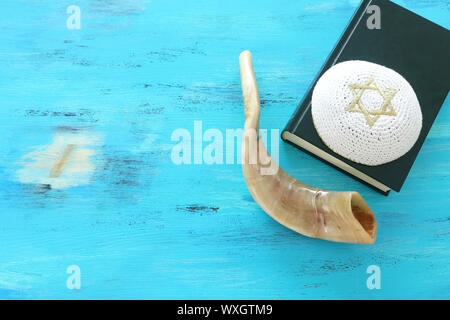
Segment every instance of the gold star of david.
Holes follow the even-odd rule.
[[[373,78],[370,78],[365,85],[354,84],[350,84],[349,87],[354,97],[353,101],[350,104],[345,110],[351,112],[362,113],[364,116],[368,125],[372,127],[380,117],[381,115],[392,116],[396,116],[397,114],[392,106],[391,101],[395,95],[399,91],[394,89],[380,89]],[[363,95],[366,90],[374,90],[378,92],[381,96],[383,98],[383,102],[379,110],[367,110],[363,103],[361,99]]]

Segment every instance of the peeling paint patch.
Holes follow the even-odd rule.
[[[314,5],[311,5],[305,8],[306,11],[314,12],[315,13],[327,13],[333,11],[333,10],[344,9],[344,10],[351,9],[357,6],[360,1],[358,0],[350,0],[346,1],[338,0],[340,1],[335,1],[315,2]]]
[[[219,209],[219,207],[214,207],[204,206],[196,204],[191,204],[193,205],[181,206],[177,206],[177,211],[183,211],[191,213],[195,213],[206,214],[216,213]]]
[[[97,152],[93,149],[99,145],[102,139],[98,134],[84,130],[73,129],[69,131],[67,127],[63,127],[58,129],[54,135],[52,143],[48,145],[35,147],[35,150],[22,157],[20,163],[24,166],[17,171],[16,177],[21,183],[43,185],[51,189],[60,189],[89,184],[92,175],[95,169],[95,166],[91,159]]]
[[[135,14],[144,10],[145,10],[146,6],[145,5],[150,1],[146,0],[100,0],[89,3],[92,10],[101,14],[104,14],[108,16],[126,16],[130,15]]]

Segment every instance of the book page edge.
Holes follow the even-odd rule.
[[[352,167],[346,163],[331,155],[303,139],[285,130],[282,134],[282,138],[291,142],[295,144],[317,156],[323,159],[337,167],[362,180],[380,190],[387,193],[392,189],[371,177],[356,169]]]

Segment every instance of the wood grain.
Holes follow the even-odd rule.
[[[103,298],[212,298],[293,299],[338,298],[447,298],[450,291],[449,253],[450,163],[450,107],[447,99],[401,192],[383,196],[288,145],[280,142],[280,165],[290,174],[308,184],[334,190],[355,190],[361,194],[376,214],[378,225],[377,241],[373,247],[331,243],[301,236],[276,223],[262,211],[252,199],[245,184],[240,165],[174,165],[171,160],[171,133],[179,127],[192,131],[195,119],[203,121],[203,129],[234,129],[243,127],[243,109],[240,89],[238,55],[244,48],[252,51],[262,102],[261,129],[283,128],[355,10],[358,1],[311,0],[299,1],[244,1],[80,0],[73,3],[49,1],[10,0],[2,2],[0,49],[0,123],[2,152],[0,158],[0,298],[55,298],[80,299]],[[56,189],[44,185],[20,182],[17,176],[23,156],[50,144],[56,132],[62,128],[91,132],[102,136],[90,159],[95,168],[88,184]],[[446,27],[450,26],[448,1],[405,0],[396,2]],[[382,290],[367,290],[366,267],[378,264],[382,273]],[[77,264],[81,270],[81,290],[69,290],[66,286],[66,267]],[[81,30],[68,30],[66,7],[72,4],[81,6]]]

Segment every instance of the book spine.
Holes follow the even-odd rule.
[[[311,102],[313,87],[323,73],[336,63],[342,51],[356,28],[363,19],[362,19],[366,12],[368,7],[374,0],[363,0],[355,12],[345,30],[342,34],[334,48],[325,61],[326,61],[308,89],[301,102],[283,130],[282,132],[287,131],[294,134],[301,121],[311,106]]]

